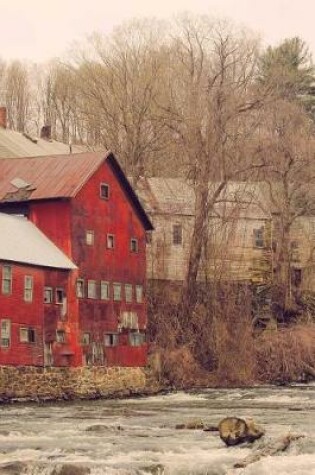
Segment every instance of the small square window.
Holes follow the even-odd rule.
[[[132,290],[132,285],[130,284],[125,284],[125,296],[126,302],[132,302],[133,292],[132,293],[133,288]]]
[[[87,291],[87,297],[91,299],[96,299],[96,281],[94,280],[88,280]]]
[[[107,248],[110,249],[114,249],[115,245],[115,236],[112,234],[107,234]]]
[[[182,233],[183,235],[182,225],[178,224],[174,224],[176,225],[173,225],[173,234],[172,241],[173,245],[182,245]]]
[[[138,303],[142,303],[143,301],[143,286],[141,285],[136,285],[136,302]]]
[[[66,341],[66,334],[64,330],[57,330],[56,333],[56,341],[59,343],[65,343]]]
[[[121,289],[122,287],[120,283],[114,283],[113,286],[113,297],[114,301],[120,301],[121,299]]]
[[[110,347],[117,346],[118,344],[119,339],[118,334],[110,333],[104,335],[104,344],[106,347]]]
[[[82,338],[82,345],[85,346],[89,345],[91,341],[90,334],[91,333],[83,333]]]
[[[53,302],[53,289],[50,287],[45,287],[44,290],[44,303],[48,304]]]
[[[138,240],[136,238],[132,238],[130,241],[130,251],[136,253],[138,252]]]
[[[109,300],[110,296],[110,293],[109,282],[103,281],[101,281],[101,300]]]
[[[101,183],[100,186],[100,195],[101,199],[108,200],[109,198],[110,192],[109,185],[105,183]]]
[[[84,298],[84,280],[82,279],[77,279],[76,284],[76,296],[79,298]]]
[[[262,226],[261,228],[255,229],[253,231],[254,243],[254,247],[258,248],[262,248],[265,246],[264,237],[264,227]]]
[[[62,304],[64,303],[65,295],[64,289],[58,288],[57,287],[55,296],[56,300],[56,304]]]
[[[93,246],[94,244],[94,231],[90,230],[87,230],[86,233],[86,244],[90,246]]]
[[[20,342],[25,343],[35,343],[35,331],[33,328],[23,327],[24,328],[20,328]]]
[[[24,279],[24,301],[27,302],[32,302],[33,298],[33,277],[31,276],[25,276]]]

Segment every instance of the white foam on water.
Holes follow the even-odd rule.
[[[267,457],[253,464],[247,466],[246,468],[234,470],[228,472],[229,475],[235,474],[240,475],[315,475],[315,454],[303,454],[294,456],[288,455]]]

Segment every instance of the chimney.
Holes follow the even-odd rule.
[[[41,128],[40,137],[42,139],[49,141],[51,141],[51,125],[46,125]]]
[[[0,109],[0,127],[6,129],[7,127],[7,110],[5,106],[1,106]]]

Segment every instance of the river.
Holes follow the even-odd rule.
[[[194,475],[315,475],[315,385],[298,385],[289,387],[261,387],[246,389],[214,389],[197,392],[183,392],[139,398],[46,404],[16,404],[0,407],[0,474],[56,475],[60,473],[74,475],[83,473],[117,475],[147,474]],[[306,436],[294,442],[287,451],[275,456],[265,458],[242,469],[233,468],[234,463],[243,459],[254,450],[250,445],[226,448],[217,433],[198,430],[175,430],[176,424],[185,423],[198,418],[209,424],[215,424],[228,415],[253,418],[266,429],[265,442],[289,433],[302,434]]]

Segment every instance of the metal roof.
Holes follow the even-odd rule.
[[[46,267],[71,270],[76,268],[75,264],[53,243],[31,222],[26,217],[8,215],[0,212],[0,260],[15,262],[32,265]]]
[[[195,196],[194,187],[186,181],[182,179],[170,178],[142,178],[138,184],[138,192],[142,203],[146,211],[150,214],[163,214],[195,216]],[[222,191],[215,205],[214,211],[219,215],[224,215],[227,211],[233,214],[233,210],[237,206],[239,216],[260,218],[269,217],[270,204],[268,198],[268,193],[264,184],[259,182],[254,183],[236,182],[230,182]],[[219,185],[216,183],[209,183],[209,187],[214,189]]]
[[[77,154],[5,159],[0,160],[0,203],[59,198],[71,198],[75,196],[87,181],[106,160],[121,186],[143,225],[146,230],[152,230],[153,226],[137,196],[126,177],[118,162],[112,152],[86,152]],[[20,183],[25,183],[25,187],[20,187]]]
[[[29,200],[48,199],[52,198],[73,197],[81,188],[87,180],[107,157],[107,153],[84,152],[84,153],[65,155],[56,155],[39,157],[0,159],[0,201],[18,201],[13,195],[17,192],[17,188],[12,184],[12,180],[19,179],[24,181],[30,185],[31,189],[25,188],[26,196],[23,197]]]
[[[4,158],[29,157],[48,155],[66,154],[70,153],[69,145],[53,140],[48,140],[37,138],[32,138],[27,135],[8,129],[0,127],[0,159]],[[77,153],[85,150],[87,148],[80,146],[72,145],[72,152]]]

